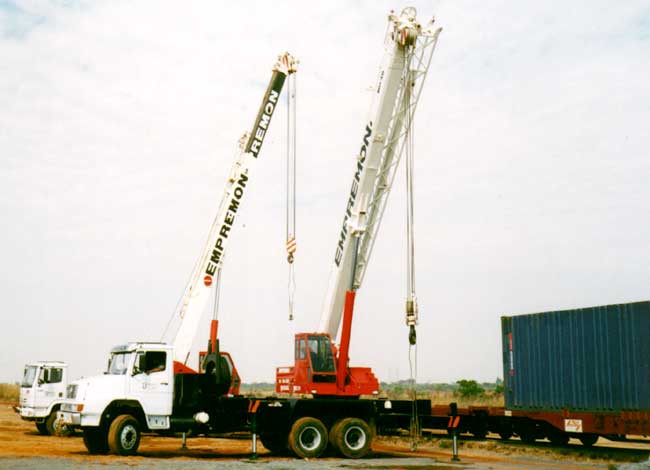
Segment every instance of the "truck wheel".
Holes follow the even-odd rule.
[[[46,421],[40,422],[37,421],[35,424],[38,431],[40,435],[46,435],[48,434],[47,430]]]
[[[46,433],[49,435],[54,435],[56,434],[55,423],[57,417],[57,413],[56,411],[52,411],[45,421]]]
[[[326,428],[320,420],[312,417],[304,417],[297,420],[293,425],[289,434],[288,443],[291,450],[300,458],[317,458],[324,452],[328,444],[328,437]]]
[[[72,426],[69,426],[63,423],[64,420],[56,419],[53,425],[54,431],[54,435],[61,437],[67,437],[71,436],[74,432]]]
[[[579,439],[582,444],[586,447],[590,447],[594,445],[598,440],[599,436],[596,434],[584,434],[580,436],[579,435]]]
[[[90,454],[108,454],[108,444],[106,432],[101,428],[98,429],[92,428],[88,429],[83,429],[83,441],[87,449]]]
[[[111,452],[120,455],[132,455],[136,454],[140,440],[140,427],[139,423],[133,416],[125,414],[117,417],[110,425],[108,435],[108,445]]]
[[[332,428],[330,432],[330,437],[333,447],[342,455],[347,458],[361,458],[367,455],[370,449],[372,439],[372,435],[369,425],[363,420],[358,418],[350,417],[338,421]]]
[[[288,438],[286,434],[278,433],[264,433],[260,435],[260,440],[262,444],[267,450],[276,455],[281,455],[286,453],[288,449]]]

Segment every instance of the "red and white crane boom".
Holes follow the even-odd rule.
[[[346,290],[355,291],[361,286],[376,238],[396,170],[407,142],[407,136],[431,60],[440,29],[432,30],[432,23],[425,29],[417,22],[414,8],[405,8],[400,15],[389,14],[389,29],[387,34],[385,55],[380,71],[368,120],[366,125],[336,249],[318,331],[328,333],[332,338],[336,338],[341,322]]]
[[[293,367],[279,367],[276,372],[276,388],[277,392],[306,393],[336,396],[354,396],[373,393],[378,390],[378,382],[370,368],[348,367],[348,357],[355,292],[361,286],[370,258],[399,161],[408,143],[415,111],[441,29],[433,29],[433,18],[425,27],[418,23],[415,8],[406,8],[398,15],[391,11],[385,42],[385,53],[374,92],[370,113],[366,123],[338,239],[318,332],[295,334],[295,361]],[[414,342],[417,309],[412,276],[408,281],[407,306],[407,322]],[[336,349],[333,343],[341,327],[340,344]],[[409,234],[409,253],[412,253],[412,239]],[[410,215],[407,223],[413,223]]]

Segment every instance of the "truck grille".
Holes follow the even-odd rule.
[[[77,384],[69,384],[66,389],[66,398],[71,399],[72,399],[76,398],[77,390]]]

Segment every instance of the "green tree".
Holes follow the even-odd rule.
[[[503,380],[498,377],[497,376],[495,388],[495,393],[500,394],[501,394],[505,391],[504,390]]]
[[[485,389],[478,384],[475,380],[470,380],[462,379],[456,382],[459,386],[457,392],[460,397],[465,398],[473,398],[478,397],[484,394]]]

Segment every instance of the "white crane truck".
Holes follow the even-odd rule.
[[[340,397],[247,397],[231,393],[230,365],[224,362],[218,348],[215,322],[212,326],[208,355],[197,374],[187,367],[189,332],[195,332],[199,319],[191,313],[186,314],[181,327],[182,337],[173,344],[138,342],[116,347],[112,350],[107,372],[102,376],[84,379],[71,385],[59,415],[63,423],[80,427],[83,431],[85,445],[90,453],[113,453],[131,455],[137,452],[142,432],[184,432],[190,430],[207,435],[246,431],[253,432],[253,450],[257,433],[264,447],[273,452],[283,453],[289,450],[302,459],[320,457],[330,444],[337,453],[348,458],[361,458],[369,452],[373,434],[379,427],[409,426],[414,402]],[[202,292],[211,286],[223,259],[224,248],[248,180],[248,162],[256,160],[285,79],[293,70],[293,61],[286,57],[275,66],[271,81],[241,159],[237,161],[225,193],[231,197],[225,198],[213,228],[206,252],[186,292],[188,309],[200,313]],[[390,14],[387,50],[393,50],[394,42],[401,41],[406,48],[412,28],[420,30],[413,9],[405,9],[401,15]],[[426,401],[417,408],[430,414],[430,402]]]

